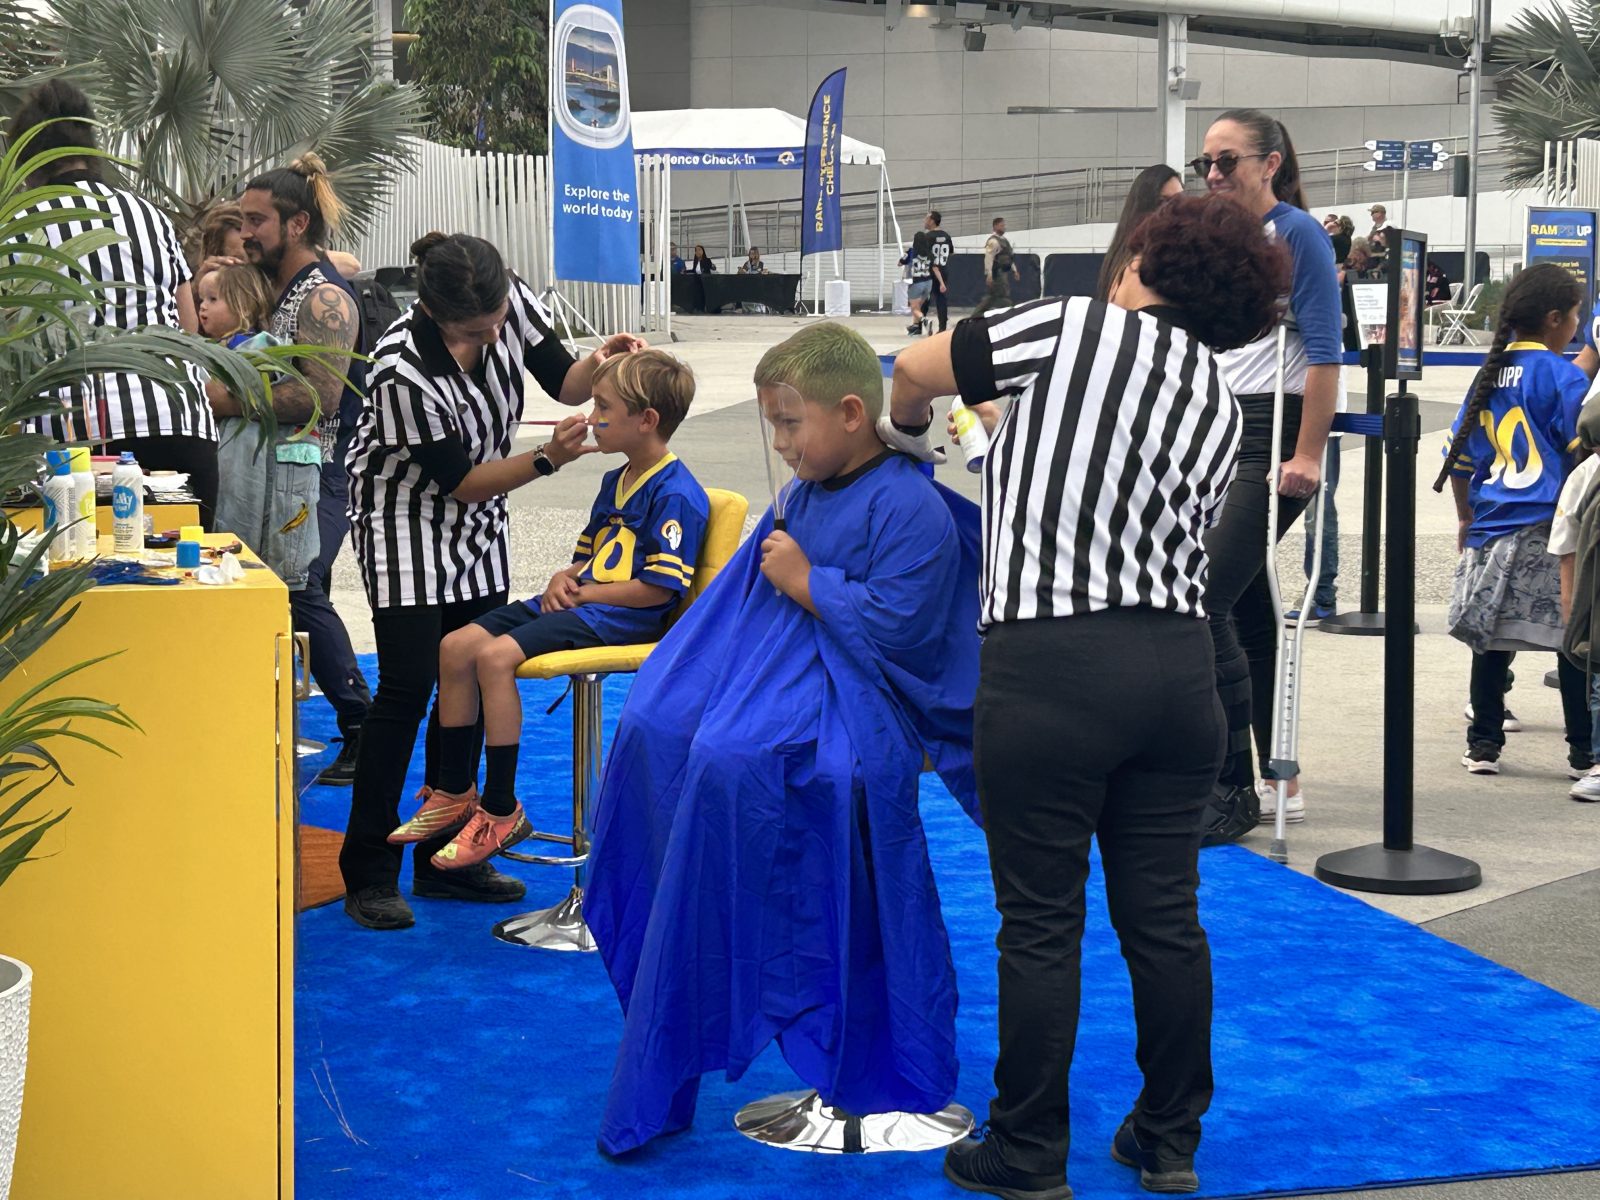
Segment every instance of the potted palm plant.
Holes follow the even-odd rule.
[[[27,421],[59,410],[62,391],[98,373],[119,369],[182,387],[185,361],[197,363],[227,386],[261,422],[263,439],[273,428],[269,381],[275,373],[303,379],[293,360],[318,357],[314,347],[278,347],[242,354],[170,328],[96,329],[80,318],[99,303],[102,286],[75,269],[80,258],[119,239],[100,209],[72,206],[83,194],[70,186],[33,187],[27,181],[54,157],[106,157],[91,149],[75,148],[28,156],[32,132],[19,136],[0,160],[0,301],[0,498],[24,491],[39,477],[50,438],[23,430]],[[40,573],[56,530],[27,540],[9,520],[0,519],[0,695],[12,698],[0,701],[0,886],[18,869],[42,857],[41,842],[71,811],[49,807],[61,788],[72,784],[52,748],[70,740],[115,753],[102,738],[115,730],[138,732],[134,718],[114,704],[73,693],[102,659],[83,660],[38,680],[28,674],[29,660],[42,646],[69,628],[81,595],[95,584],[93,563],[53,564],[48,573]],[[26,965],[0,954],[0,1200],[9,1194],[26,1062],[30,973]],[[84,230],[55,248],[44,237],[45,226],[69,221],[86,226]],[[44,217],[34,209],[47,199],[62,205]]]

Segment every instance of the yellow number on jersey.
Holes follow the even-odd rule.
[[[1495,452],[1495,459],[1486,482],[1503,484],[1508,489],[1519,490],[1532,486],[1542,476],[1542,460],[1525,412],[1520,405],[1512,407],[1496,424],[1492,413],[1486,409],[1480,412],[1480,421]],[[1514,441],[1520,426],[1527,449],[1527,460],[1520,468],[1516,465]]]
[[[603,530],[597,538],[593,555],[591,574],[594,581],[600,583],[624,582],[634,578],[633,567],[636,543],[636,536],[632,530],[623,525],[612,525]]]

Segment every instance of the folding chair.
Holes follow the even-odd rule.
[[[1460,344],[1476,344],[1467,323],[1473,315],[1474,307],[1484,288],[1484,284],[1480,282],[1473,285],[1464,303],[1447,307],[1440,310],[1440,315],[1444,323],[1439,335],[1438,345],[1446,345],[1458,340]]]

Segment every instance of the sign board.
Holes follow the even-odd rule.
[[[1398,269],[1391,269],[1389,279],[1391,294],[1389,328],[1397,332],[1385,343],[1385,375],[1395,380],[1419,380],[1422,376],[1423,348],[1423,314],[1425,303],[1424,275],[1427,243],[1426,235],[1400,229],[1390,236],[1390,245],[1398,245]]]
[[[1530,206],[1527,210],[1525,255],[1524,262],[1528,265],[1544,262],[1554,263],[1571,272],[1580,284],[1584,298],[1580,313],[1578,332],[1569,350],[1576,351],[1595,342],[1596,236],[1596,211],[1585,209]]]
[[[1355,283],[1350,285],[1361,349],[1384,344],[1388,317],[1388,284],[1381,282]]]

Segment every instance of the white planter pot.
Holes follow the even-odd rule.
[[[11,1186],[21,1113],[27,1056],[32,973],[28,965],[0,954],[0,1200],[7,1200]]]

